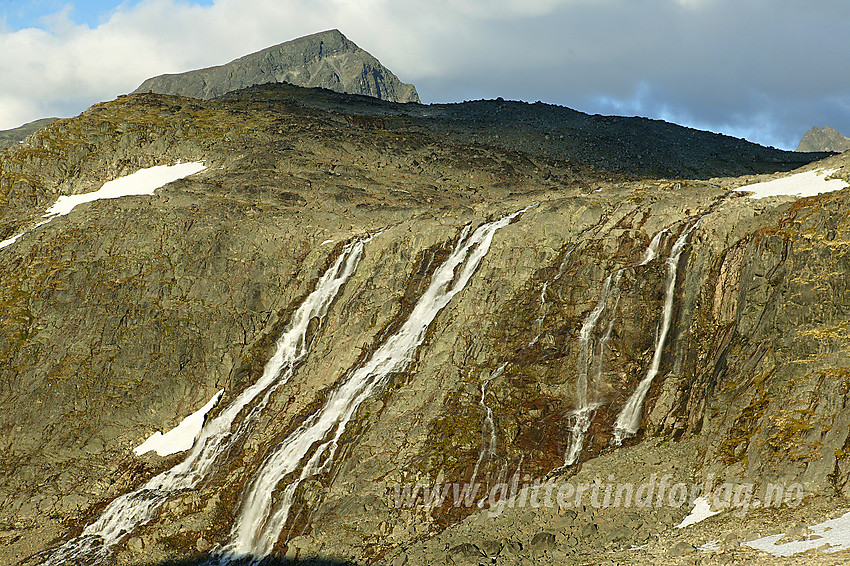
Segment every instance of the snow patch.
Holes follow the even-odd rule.
[[[42,217],[47,219],[40,222],[31,229],[21,233],[0,243],[0,250],[14,243],[22,236],[28,232],[48,223],[57,217],[69,214],[75,207],[81,204],[98,200],[118,198],[123,196],[146,195],[152,195],[158,189],[167,184],[204,170],[207,166],[202,162],[190,162],[167,166],[156,166],[139,170],[131,174],[105,183],[99,190],[85,194],[62,196],[48,209]]]
[[[719,511],[712,511],[710,505],[708,497],[704,496],[699,496],[694,501],[694,506],[690,514],[679,524],[675,527],[680,529],[692,525],[719,513]]]
[[[819,549],[823,552],[832,553],[850,548],[850,511],[838,518],[825,521],[816,525],[809,527],[811,540],[792,541],[781,544],[777,542],[783,538],[783,534],[772,535],[744,543],[748,546],[771,554],[775,556],[791,556],[812,549]]]
[[[165,434],[157,431],[143,443],[132,450],[139,456],[154,450],[159,456],[165,456],[185,451],[191,449],[199,432],[203,426],[206,414],[217,404],[224,390],[222,389],[217,392],[204,407],[187,417],[179,424]]]
[[[24,233],[21,233],[16,235],[11,238],[4,240],[0,243],[0,249],[1,249],[10,245],[16,242],[20,237],[24,235]]]
[[[787,177],[745,186],[734,190],[740,192],[751,192],[750,198],[759,199],[772,196],[786,196],[807,197],[843,189],[849,186],[844,180],[839,179],[825,180],[839,169],[819,169],[814,171],[799,173]]]
[[[333,239],[329,239],[324,241],[319,245],[322,246],[323,246],[330,243],[333,243],[334,241]]]
[[[156,166],[139,170],[131,174],[105,183],[98,191],[77,195],[61,196],[54,205],[47,209],[43,217],[67,215],[77,206],[81,204],[98,200],[117,198],[125,196],[148,195],[153,195],[156,190],[167,184],[198,172],[206,168],[203,162],[192,162],[166,166]]]

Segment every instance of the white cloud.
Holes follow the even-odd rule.
[[[558,7],[571,4],[586,3],[591,0],[449,0],[445,0],[442,9],[458,14],[479,19],[499,19],[503,20],[517,18],[542,16],[551,13]]]

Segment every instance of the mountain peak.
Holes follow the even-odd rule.
[[[286,82],[299,86],[324,88],[338,92],[364,95],[394,102],[420,102],[414,85],[402,82],[373,56],[355,44],[335,28],[284,42],[244,56],[223,65],[176,74],[162,75],[146,80],[132,94],[151,92],[161,94],[173,94],[204,99],[211,99],[229,92],[259,84]]]
[[[824,151],[837,152],[841,153],[850,149],[850,139],[843,135],[835,129],[828,127],[819,128],[814,126],[803,137],[796,151],[807,152],[819,152]]]

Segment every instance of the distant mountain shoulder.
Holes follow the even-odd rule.
[[[177,74],[163,75],[146,80],[132,94],[144,93],[173,94],[209,100],[229,92],[260,84],[285,82],[304,87],[320,87],[343,93],[364,95],[392,102],[420,102],[414,85],[402,82],[373,56],[348,39],[339,30],[329,30],[282,43],[242,57],[223,65]]]
[[[850,139],[834,129],[829,127],[818,128],[813,126],[803,137],[796,151],[803,152],[820,152],[824,151],[837,152],[842,152],[850,150]]]
[[[0,149],[13,146],[24,140],[28,136],[56,120],[58,118],[43,118],[22,125],[16,128],[5,130],[0,130]]]

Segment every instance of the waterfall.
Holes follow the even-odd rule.
[[[590,405],[588,397],[588,376],[591,359],[591,346],[594,332],[613,292],[618,294],[619,288],[619,283],[623,269],[619,269],[615,274],[610,274],[604,281],[601,295],[595,307],[584,320],[579,333],[579,350],[576,385],[576,399],[577,407],[570,416],[572,422],[570,428],[570,442],[565,457],[564,466],[571,466],[577,461],[583,447],[584,438],[592,420],[592,413],[598,404]],[[613,315],[610,320],[613,324]]]
[[[304,359],[309,350],[308,325],[312,319],[322,320],[343,285],[354,272],[363,254],[365,240],[356,240],[345,247],[340,255],[320,279],[316,286],[292,316],[288,329],[276,342],[276,350],[265,366],[262,376],[252,385],[241,392],[220,414],[205,423],[189,455],[180,463],[156,476],[139,488],[115,499],[106,507],[97,520],[85,528],[82,534],[51,552],[45,564],[52,566],[63,564],[100,564],[110,556],[113,547],[135,528],[151,520],[170,495],[180,491],[194,488],[209,472],[220,455],[224,453],[245,434],[268,401],[273,391],[289,379],[296,364]],[[261,400],[253,406],[233,433],[231,429],[238,416],[262,394]]]
[[[542,335],[545,318],[547,313],[546,294],[548,286],[548,281],[543,284],[540,296],[540,313],[535,322],[537,329],[537,335],[529,342],[528,346],[531,347],[537,343]]]
[[[601,382],[604,366],[604,356],[605,350],[613,335],[614,326],[616,319],[616,314],[619,304],[620,296],[619,283],[624,269],[620,269],[615,275],[615,281],[610,294],[614,304],[611,308],[612,315],[605,331],[599,345],[599,350],[597,358],[597,362],[596,383]],[[657,256],[658,249],[663,235],[668,232],[668,227],[657,233],[653,238],[645,251],[641,261],[637,266],[645,266],[654,260]]]
[[[244,493],[240,511],[231,532],[229,542],[216,551],[219,563],[236,562],[244,558],[259,562],[271,553],[288,519],[298,486],[305,480],[330,470],[339,446],[339,441],[361,404],[383,388],[392,374],[403,371],[424,339],[428,328],[438,314],[466,285],[489,250],[495,232],[508,224],[527,208],[493,222],[482,225],[471,234],[468,225],[449,257],[434,271],[429,286],[420,297],[402,327],[379,346],[367,361],[351,370],[330,393],[324,405],[293,432],[268,456]],[[287,476],[292,476],[276,498],[275,492]]]
[[[611,313],[607,327],[599,343],[599,351],[596,357],[596,383],[601,380],[604,367],[604,351],[612,337],[620,295],[619,285],[625,268],[621,268],[604,279],[601,295],[595,307],[584,320],[579,333],[579,351],[577,371],[576,390],[577,407],[570,415],[570,440],[565,456],[563,467],[571,466],[577,462],[583,448],[584,440],[593,418],[593,413],[600,403],[590,403],[588,397],[588,375],[593,362],[592,342],[594,332],[606,310],[610,310]],[[658,232],[652,239],[643,256],[639,266],[647,265],[656,258],[661,239],[668,229],[664,229]],[[608,306],[612,301],[614,306]]]
[[[651,241],[639,265],[642,266],[646,265],[652,261],[657,257],[661,239],[665,233],[669,232],[669,228],[664,228],[655,235]]]
[[[679,260],[692,231],[699,226],[699,219],[681,234],[674,244],[670,256],[666,261],[667,268],[661,326],[656,341],[655,348],[650,368],[619,414],[615,424],[613,441],[616,445],[620,445],[624,439],[634,435],[639,429],[643,404],[651,384],[659,371],[665,343],[672,322],[675,288]]]
[[[486,402],[486,389],[489,383],[498,378],[500,378],[509,362],[504,362],[485,380],[481,383],[479,404],[484,412],[484,421],[482,429],[482,447],[471,478],[469,484],[473,487],[479,471],[482,464],[486,462],[489,464],[495,455],[496,451],[497,439],[496,430],[492,408]]]

